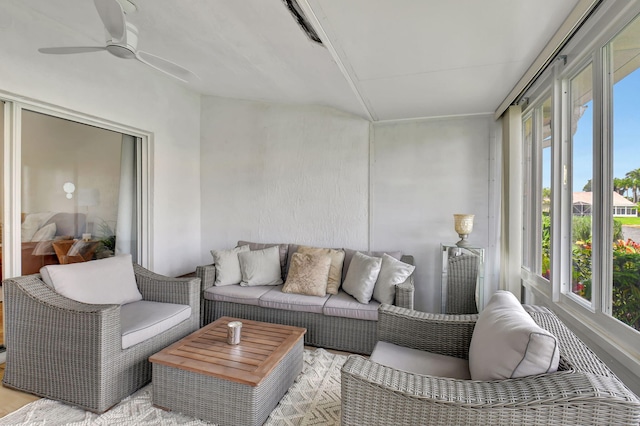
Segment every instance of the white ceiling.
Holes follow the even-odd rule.
[[[127,18],[139,28],[138,49],[158,55],[192,70],[201,78],[189,88],[206,95],[284,103],[325,105],[358,115],[374,121],[494,112],[579,0],[298,0],[309,14],[326,46],[321,46],[309,40],[299,27],[281,0],[134,0],[140,10]],[[35,19],[22,36],[30,38],[36,55],[38,47],[89,45],[104,45],[104,29],[91,0],[3,0]],[[135,61],[123,61],[104,52],[73,55],[76,66],[96,60],[97,54],[106,67],[145,67]],[[70,59],[68,55],[47,55],[46,62],[52,68]],[[10,17],[5,16],[0,22],[6,31]],[[23,26],[13,25],[10,31],[21,31]]]

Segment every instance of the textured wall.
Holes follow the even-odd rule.
[[[372,239],[371,244],[374,249],[389,249],[398,248],[415,256],[416,267],[416,308],[430,312],[439,312],[441,299],[440,284],[441,265],[440,243],[445,242],[455,243],[458,239],[453,226],[453,213],[475,214],[474,229],[469,239],[472,243],[487,247],[494,237],[489,235],[490,195],[490,149],[492,136],[493,120],[490,116],[470,116],[457,118],[434,119],[373,125],[372,200],[371,220],[372,226]]]
[[[178,82],[135,61],[124,61],[103,52],[80,55],[45,55],[38,53],[37,48],[58,43],[62,45],[91,45],[99,43],[41,16],[18,7],[10,2],[1,2],[0,7],[0,58],[0,90],[106,119],[118,123],[153,132],[152,148],[153,178],[153,222],[152,241],[154,268],[157,272],[176,275],[192,271],[198,262],[200,242],[200,96],[190,91]]]
[[[240,239],[264,242],[293,242],[333,247],[366,248],[368,227],[369,122],[328,108],[277,105],[212,97],[202,99],[202,144],[201,159],[202,181],[202,241],[201,260],[211,264],[210,249],[231,248]]]

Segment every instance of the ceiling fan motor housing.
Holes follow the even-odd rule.
[[[107,31],[107,34],[106,48],[108,52],[117,57],[127,59],[135,58],[138,40],[138,29],[132,24],[127,21],[124,36],[122,39],[113,39]]]

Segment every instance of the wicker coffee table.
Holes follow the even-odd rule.
[[[303,337],[306,331],[302,328],[227,317],[222,317],[150,357],[153,368],[153,404],[159,407],[179,412],[221,425],[260,425],[264,422],[302,370],[303,362]],[[242,321],[241,342],[237,345],[227,344],[227,322]]]

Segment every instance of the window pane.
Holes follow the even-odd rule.
[[[592,273],[591,269],[592,255],[591,245],[592,227],[591,220],[593,161],[593,100],[592,65],[589,65],[575,77],[570,82],[572,177],[573,194],[572,199],[573,208],[572,223],[572,261],[571,292],[591,302]]]
[[[537,187],[541,189],[540,199],[541,201],[541,221],[540,225],[541,233],[540,263],[542,276],[549,279],[551,270],[550,257],[551,242],[550,235],[551,184],[551,151],[552,141],[551,122],[552,118],[551,111],[551,96],[542,104],[542,125],[540,149],[541,167],[541,185]]]
[[[135,251],[118,249],[122,244],[135,240],[135,204],[131,202],[135,194],[135,139],[118,133],[30,111],[22,111],[22,198],[21,255],[22,275],[37,273],[42,266],[49,264],[82,262],[119,253],[131,253],[136,261]],[[127,227],[123,228],[123,223],[130,223]]]
[[[637,205],[640,195],[640,130],[638,96],[640,92],[640,19],[636,19],[611,42],[613,65],[613,185],[614,189],[613,208],[615,212],[613,219],[614,241],[612,245],[613,255],[613,276],[612,313],[614,317],[640,331],[640,244],[640,228],[633,225],[640,225],[640,220],[637,216]]]

